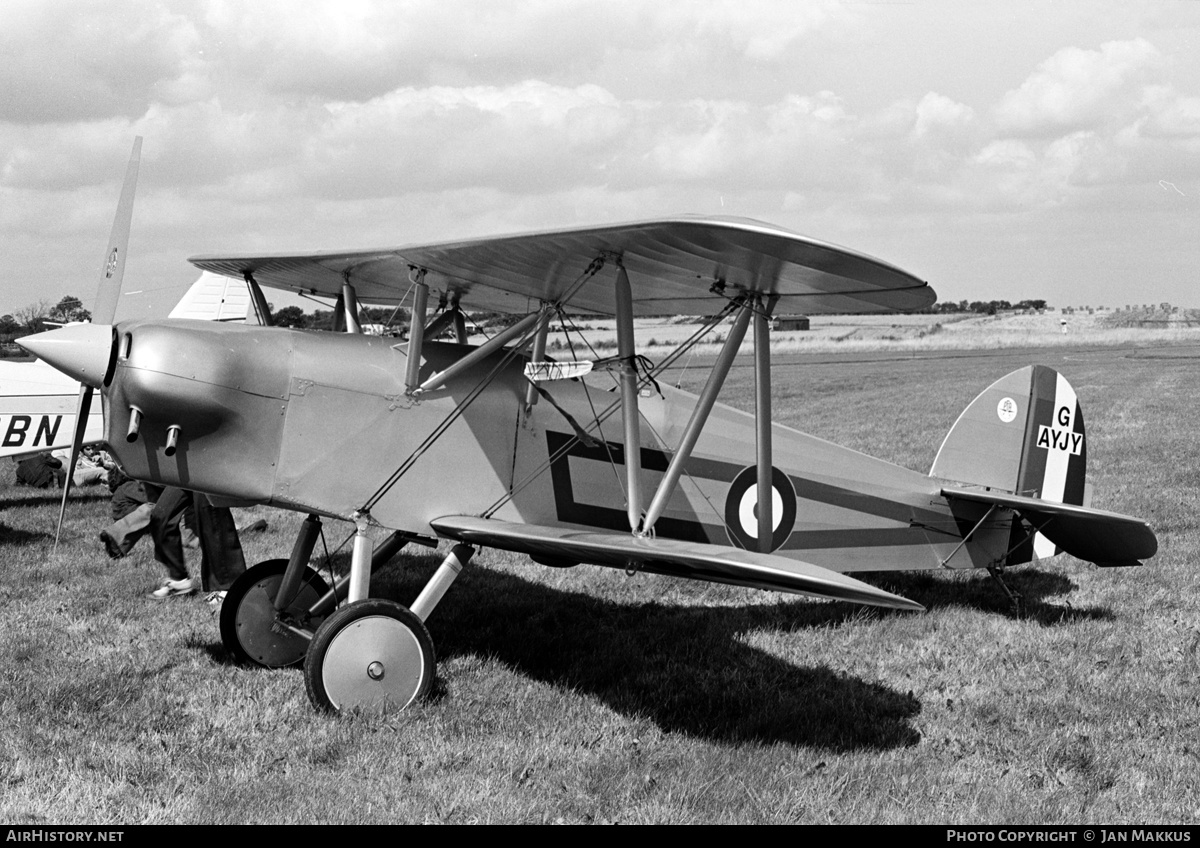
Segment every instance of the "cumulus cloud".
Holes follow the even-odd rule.
[[[36,0],[12,0],[0,6],[0,50],[6,58],[0,64],[0,114],[5,121],[30,124],[109,118],[115,116],[132,118],[142,114],[157,99],[169,99],[194,70],[192,58],[197,35],[191,21],[156,4],[127,0],[82,0],[65,4]]]
[[[1141,87],[1162,61],[1161,54],[1149,41],[1139,39],[1109,42],[1094,50],[1067,47],[1060,50],[1044,62],[1019,88],[1007,93],[995,109],[999,131],[1019,135],[1042,136],[1095,127],[1116,120],[1136,109],[1141,100]]]
[[[935,92],[927,92],[915,107],[915,121],[911,135],[917,139],[937,134],[957,133],[970,127],[975,121],[975,112],[971,107]]]
[[[900,245],[914,244],[903,227],[914,221],[1068,208],[1111,187],[1171,180],[1184,188],[1200,169],[1200,94],[1166,41],[1136,37],[1047,49],[1022,63],[1005,94],[984,93],[968,68],[948,68],[931,84],[917,71],[940,60],[935,52],[919,54],[888,30],[889,15],[928,15],[924,7],[885,10],[836,2],[548,0],[458,4],[444,0],[342,0],[326,2],[203,0],[10,0],[0,10],[0,191],[5,245],[33,245],[44,233],[106,231],[132,134],[146,135],[140,227],[163,257],[230,243],[249,249],[355,246],[695,211],[757,216],[834,240],[891,229]],[[857,63],[904,69],[885,99],[859,78]],[[69,213],[51,211],[71,195]],[[846,74],[818,74],[832,64]]]

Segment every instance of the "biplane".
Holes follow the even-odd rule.
[[[408,705],[430,689],[436,652],[425,622],[479,546],[519,552],[550,568],[592,564],[914,611],[921,605],[850,576],[855,571],[985,568],[993,572],[1060,550],[1102,566],[1134,565],[1156,553],[1156,537],[1143,521],[1085,506],[1086,437],[1080,404],[1066,378],[1045,366],[1023,368],[992,384],[967,407],[944,440],[930,474],[904,469],[772,422],[770,320],[771,313],[883,313],[921,309],[936,299],[926,282],[886,262],[753,220],[686,217],[384,249],[278,255],[204,255],[190,259],[199,268],[245,281],[259,301],[264,286],[335,299],[342,333],[166,320],[104,321],[22,339],[26,348],[104,397],[108,446],[134,478],[201,491],[226,502],[263,504],[306,513],[289,557],[256,564],[228,591],[219,620],[223,644],[242,661],[271,668],[303,663],[307,694],[320,709]],[[453,543],[439,567],[409,607],[370,596],[371,574],[407,543]],[[546,354],[548,331],[573,313],[616,318],[615,356],[551,360]],[[708,316],[675,351],[653,364],[637,349],[634,318],[665,313]],[[699,395],[671,388],[656,378],[718,325],[727,332]],[[353,524],[350,572],[330,585],[308,562],[325,521]],[[731,366],[747,338],[754,364],[755,411],[746,413],[716,403]],[[411,315],[405,341],[360,332],[358,303],[405,303]],[[512,322],[481,344],[467,344],[466,310],[509,313]],[[394,531],[377,545],[375,526]],[[98,301],[111,300],[112,276]]]

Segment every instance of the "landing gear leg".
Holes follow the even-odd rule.
[[[311,609],[317,600],[330,591],[324,579],[311,568],[304,567],[299,586],[291,592],[291,603],[282,610],[277,610],[275,602],[281,596],[280,588],[289,565],[288,560],[276,559],[262,562],[247,570],[231,585],[221,606],[220,631],[224,646],[239,662],[270,668],[279,668],[296,665],[303,661],[311,637],[306,637],[324,621],[324,613],[312,614]]]
[[[353,602],[329,616],[318,629],[309,647],[305,662],[306,689],[313,706],[326,711],[338,711],[350,708],[375,709],[402,709],[428,693],[434,680],[435,654],[433,643],[424,622],[474,553],[473,548],[458,544],[447,556],[414,603],[411,610],[391,601],[369,598]]]
[[[994,566],[989,566],[988,571],[991,576],[1009,598],[1014,615],[1019,618],[1024,616],[1025,612],[1023,596],[1009,588],[1003,579],[1001,569]]]
[[[232,584],[221,607],[220,630],[224,647],[238,662],[270,668],[279,668],[301,664],[316,630],[334,610],[339,600],[347,597],[349,577],[340,578],[331,589],[319,574],[307,564],[320,529],[320,519],[313,514],[302,524],[290,559],[267,560],[249,569]],[[371,571],[386,563],[414,537],[398,531],[375,547],[370,562]]]

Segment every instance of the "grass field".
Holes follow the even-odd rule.
[[[1063,371],[1083,403],[1097,507],[1144,516],[1158,532],[1160,553],[1142,569],[1104,570],[1064,557],[1016,572],[1010,582],[1027,596],[1027,616],[1016,617],[986,574],[880,575],[873,581],[926,605],[927,614],[903,614],[584,566],[563,571],[483,550],[430,618],[441,674],[433,698],[401,714],[323,716],[310,709],[300,671],[256,671],[233,665],[220,644],[214,612],[198,599],[155,602],[144,597],[161,576],[146,542],[124,561],[107,561],[95,537],[106,521],[107,499],[84,492],[73,498],[65,542],[52,554],[55,494],[0,487],[0,821],[53,823],[308,822],[1186,823],[1200,821],[1200,597],[1196,436],[1200,346],[1062,347],[1035,351],[777,356],[774,380],[776,417],[786,424],[916,469],[927,469],[946,430],[977,392],[1012,369],[1038,361]],[[421,552],[398,560],[372,584],[376,593],[409,603],[438,560]],[[251,562],[287,553],[300,516],[259,509],[271,529],[243,538]],[[701,361],[667,377],[695,391],[706,372]],[[751,382],[735,375],[726,401],[748,408]]]

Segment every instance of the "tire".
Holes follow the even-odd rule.
[[[262,562],[247,570],[231,585],[221,606],[220,619],[221,638],[226,649],[241,663],[269,668],[280,668],[297,665],[303,662],[310,641],[302,636],[277,627],[274,601],[288,563],[287,559],[275,559]],[[316,571],[307,567],[296,597],[288,611],[299,616],[329,590],[328,584]],[[297,621],[308,629],[315,631],[324,620],[324,616]]]
[[[338,711],[357,708],[374,710],[403,709],[428,694],[433,684],[436,662],[433,641],[423,622],[405,606],[383,599],[366,599],[346,606],[329,615],[317,632],[309,647],[305,663],[306,688],[311,702],[321,711]]]

